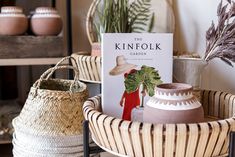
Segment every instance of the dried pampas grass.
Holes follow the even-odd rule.
[[[212,20],[212,24],[206,33],[206,45],[205,60],[208,61],[215,58],[219,58],[226,63],[231,66],[233,66],[232,62],[234,62],[235,64],[235,4],[234,0],[227,0],[226,4],[224,6],[222,0],[221,1],[218,6],[217,13],[218,19],[218,23],[216,27],[214,23]]]

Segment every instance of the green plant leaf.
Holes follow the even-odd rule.
[[[148,32],[152,32],[154,26],[155,18],[154,13],[152,13],[152,15],[149,26],[148,31]]]
[[[96,13],[95,13],[98,19],[94,21],[94,30],[95,28],[97,35],[99,41],[100,39],[100,34],[103,33],[117,33],[146,32],[150,30],[151,30],[154,24],[153,21],[153,12],[152,14],[150,10],[151,4],[151,0],[135,0],[131,3],[130,4],[128,0],[103,0],[102,6],[97,7]],[[149,25],[148,23],[149,20]]]
[[[161,83],[162,83],[161,78],[157,70],[155,70],[155,68],[143,65],[140,70],[132,74],[130,74],[125,78],[125,82],[124,80],[126,90],[128,93],[136,91],[140,86],[142,84],[144,89],[145,89],[149,96],[153,96],[154,94],[154,92],[155,86]]]

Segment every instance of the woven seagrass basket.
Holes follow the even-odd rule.
[[[122,120],[103,114],[101,110],[101,100],[100,96],[93,97],[84,103],[83,110],[85,117],[89,122],[89,127],[92,134],[92,137],[96,144],[105,150],[111,153],[119,156],[138,157],[163,157],[161,156],[170,157],[210,157],[227,156],[229,143],[229,134],[231,131],[235,131],[235,119],[234,115],[235,111],[235,95],[223,92],[202,90],[201,93],[201,101],[204,108],[205,114],[206,117],[219,119],[221,120],[206,121],[201,123],[183,124],[157,124],[134,122]]]
[[[88,92],[86,84],[83,83],[78,80],[79,74],[78,69],[72,66],[66,65],[60,65],[63,61],[69,59],[73,59],[70,57],[65,57],[60,61],[53,67],[44,72],[38,80],[34,84],[31,88],[24,106],[20,114],[13,121],[13,126],[16,131],[24,132],[26,131],[30,134],[42,136],[43,135],[53,136],[66,135],[77,135],[82,134],[82,123],[83,121],[82,106],[84,102],[88,97]],[[49,78],[55,71],[60,69],[70,69],[74,70],[75,74],[74,80],[54,79]]]

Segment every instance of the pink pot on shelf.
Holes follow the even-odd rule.
[[[28,27],[28,22],[27,18],[23,13],[23,12],[22,8],[14,6],[6,6],[8,7],[3,7],[1,8],[0,19],[0,35],[21,35],[25,33]]]
[[[202,122],[204,119],[204,112],[202,106],[198,100],[198,99],[193,96],[192,91],[192,86],[187,84],[177,83],[171,83],[167,84],[162,84],[157,86],[156,89],[155,95],[146,103],[144,111],[144,122],[159,123],[165,124],[168,123],[191,123]]]
[[[101,44],[99,42],[95,42],[91,44],[91,50],[92,48],[91,52],[91,56],[101,56]]]
[[[62,28],[62,22],[61,18],[56,9],[49,7],[39,7],[37,8],[36,8],[35,12],[31,18],[30,27],[31,25],[31,30],[35,35],[42,36],[52,36],[57,35],[61,32]]]

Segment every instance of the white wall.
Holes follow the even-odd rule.
[[[211,24],[211,20],[217,21],[217,6],[221,0],[174,0],[174,8],[176,19],[176,30],[174,40],[174,49],[179,51],[183,51],[196,52],[203,56],[205,49],[205,33]],[[230,93],[235,93],[235,68],[230,67],[218,59],[210,61],[203,73],[202,87],[209,89],[211,89],[232,92]]]

